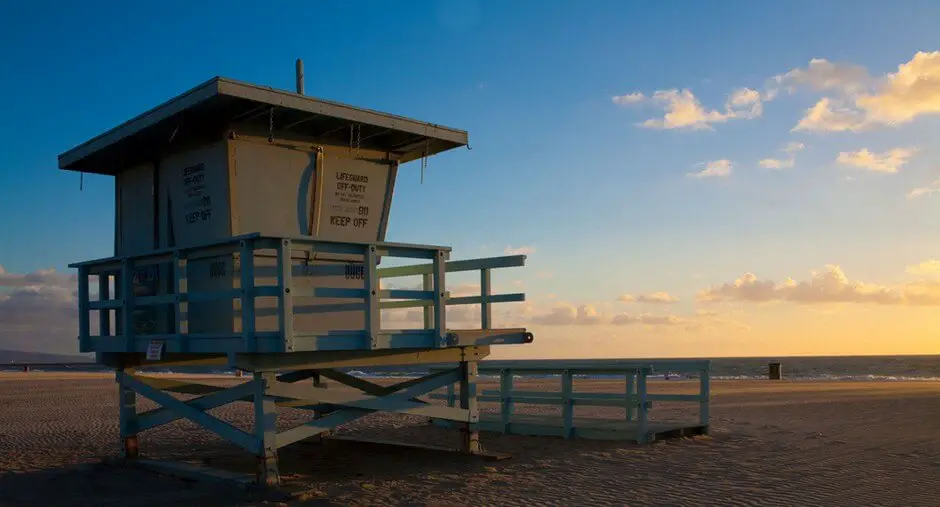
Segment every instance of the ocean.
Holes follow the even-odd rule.
[[[712,362],[711,377],[716,380],[731,379],[742,380],[767,379],[769,362],[782,362],[783,378],[794,380],[861,381],[940,381],[940,355],[926,356],[858,356],[731,358],[710,358]],[[366,378],[407,377],[426,374],[427,369],[410,366],[404,368],[392,367],[348,369],[349,373]],[[31,367],[31,371],[107,371],[98,365],[72,363],[56,365],[46,363]],[[173,367],[172,369],[148,367],[148,371],[165,373],[178,372],[233,374],[230,370]],[[658,371],[651,378],[681,379],[688,376],[677,372]],[[0,371],[13,371],[22,370],[22,365],[0,364]]]

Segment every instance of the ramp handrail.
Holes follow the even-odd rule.
[[[585,360],[484,360],[478,363],[478,372],[482,375],[499,375],[500,383],[498,390],[484,390],[477,397],[478,402],[500,402],[500,426],[503,433],[511,433],[513,424],[512,417],[516,403],[543,405],[561,405],[563,423],[562,436],[570,439],[575,433],[574,406],[621,407],[625,409],[626,421],[636,421],[636,440],[642,443],[648,440],[649,412],[655,402],[691,402],[699,404],[699,425],[708,427],[710,418],[709,408],[710,394],[710,360],[589,359]],[[696,394],[664,394],[648,392],[648,376],[658,372],[697,374],[700,391]],[[573,383],[574,377],[599,375],[623,376],[627,382],[623,393],[593,393],[575,392]],[[514,390],[514,378],[534,375],[556,375],[560,377],[560,391]],[[431,399],[446,399],[448,406],[454,406],[458,400],[455,385],[448,385],[445,394],[432,394]]]

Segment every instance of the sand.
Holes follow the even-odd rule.
[[[290,505],[585,505],[684,505],[852,506],[867,505],[940,506],[940,382],[820,382],[714,381],[711,435],[644,446],[628,443],[482,434],[487,450],[511,453],[513,458],[495,463],[458,455],[345,442],[301,443],[281,451],[281,470],[286,480],[309,489],[306,499],[292,501]],[[115,465],[100,465],[102,459],[118,457],[116,387],[111,376],[91,374],[46,374],[0,373],[0,505],[259,505],[263,502],[226,485],[184,481]],[[178,422],[141,434],[141,453],[157,459],[199,458],[211,465],[250,470],[252,458],[187,422]],[[341,434],[417,442],[457,445],[457,432],[427,426],[421,418],[376,414],[343,428]],[[245,403],[211,411],[239,427],[251,429],[251,411]],[[304,420],[304,412],[284,408],[278,421],[283,430]],[[579,381],[576,390],[612,391],[621,389],[615,382]],[[686,382],[659,382],[654,390],[675,393],[692,387]],[[659,417],[681,414],[681,407],[656,407]],[[600,415],[591,411],[585,407],[578,415]]]

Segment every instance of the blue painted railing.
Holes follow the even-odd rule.
[[[669,360],[519,360],[499,361],[483,360],[478,365],[479,374],[500,377],[499,390],[484,390],[477,397],[478,402],[499,402],[499,421],[480,420],[480,429],[519,434],[546,434],[545,428],[534,428],[530,423],[513,421],[516,404],[553,405],[562,407],[561,422],[548,432],[568,438],[598,433],[589,429],[578,429],[575,417],[575,406],[620,407],[625,410],[624,419],[630,425],[608,425],[607,433],[612,433],[644,443],[651,439],[649,417],[654,402],[684,402],[698,404],[698,424],[706,433],[710,418],[710,360],[673,361]],[[656,373],[693,374],[698,381],[698,392],[694,394],[662,394],[649,392],[648,376]],[[625,391],[616,393],[592,392],[575,392],[574,379],[579,376],[594,377],[620,377],[625,379]],[[559,376],[560,391],[518,390],[514,388],[514,379],[546,375]],[[432,394],[430,398],[446,400],[448,406],[455,406],[458,397],[455,385],[448,385],[445,394]]]
[[[491,307],[493,303],[525,301],[525,294],[492,294],[489,281],[491,269],[525,266],[525,255],[448,262],[449,247],[381,242],[367,243],[322,241],[307,237],[273,237],[251,234],[190,247],[158,250],[142,255],[115,257],[73,264],[78,269],[79,339],[81,352],[146,352],[149,343],[161,342],[165,352],[192,353],[246,353],[413,348],[424,348],[530,342],[533,336],[522,329],[497,330],[492,328]],[[296,252],[362,260],[363,288],[318,287],[302,288],[292,283],[293,256]],[[321,306],[320,311],[364,311],[364,330],[332,330],[324,334],[298,333],[293,328],[294,297],[347,298],[351,303]],[[182,305],[186,303],[241,300],[241,332],[191,333],[183,330],[187,317]],[[219,290],[191,291],[186,286],[188,261],[230,257],[236,254],[240,261],[239,287],[231,286]],[[144,266],[158,266],[167,270],[166,279],[172,286],[161,295],[134,296],[134,271]],[[447,329],[446,305],[479,304],[483,307],[481,329],[470,332]],[[382,326],[381,309],[422,307],[425,314],[423,329],[389,330]],[[481,296],[451,298],[445,287],[445,273],[458,271],[481,271]],[[135,310],[155,306],[170,307],[169,333],[135,332],[133,317]],[[259,331],[255,329],[257,297],[276,297],[277,331]],[[258,249],[276,254],[276,284],[256,285],[255,261]],[[381,289],[379,279],[423,275],[423,290]],[[420,265],[378,268],[379,258],[429,259]],[[90,279],[93,275],[98,278],[98,300],[91,301]],[[91,311],[98,311],[98,336],[91,333]],[[112,309],[116,320],[112,331]],[[117,294],[111,297],[112,282]]]

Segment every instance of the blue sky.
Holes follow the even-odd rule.
[[[933,2],[705,2],[540,1],[490,2],[282,2],[276,7],[250,2],[162,2],[146,7],[126,2],[22,2],[0,8],[0,91],[6,99],[0,133],[0,262],[6,273],[25,274],[112,254],[112,180],[88,175],[80,193],[78,175],[56,170],[56,155],[216,75],[292,90],[294,58],[305,59],[307,94],[469,130],[471,147],[430,159],[422,186],[417,161],[400,172],[389,240],[452,245],[457,258],[502,254],[509,247],[532,251],[526,270],[505,275],[506,284],[518,280],[544,313],[555,303],[600,309],[624,294],[667,292],[681,300],[667,312],[693,316],[697,291],[728,283],[749,272],[770,280],[810,280],[811,272],[836,263],[850,278],[885,286],[904,280],[905,268],[940,256],[940,236],[935,225],[936,201],[928,194],[912,200],[905,195],[940,178],[933,142],[940,128],[934,109],[921,111],[901,124],[856,131],[791,131],[811,107],[830,91],[805,86],[760,102],[761,114],[712,122],[708,128],[646,128],[640,123],[663,116],[665,102],[649,99],[659,90],[688,90],[703,108],[723,115],[729,95],[742,88],[765,94],[772,77],[807,68],[812,59],[864,67],[871,76],[883,78],[919,53],[936,51],[940,4]],[[896,174],[837,163],[838,153],[878,152],[915,147]],[[785,159],[784,146],[802,142],[792,168],[769,170],[759,166],[760,159]],[[718,160],[730,161],[731,175],[697,179],[687,176]],[[644,101],[620,106],[612,98],[642,92]],[[923,339],[910,346],[915,352],[934,346]],[[637,315],[667,311],[655,306],[634,311]],[[727,312],[751,312],[746,300]],[[750,333],[762,334],[755,319]]]

